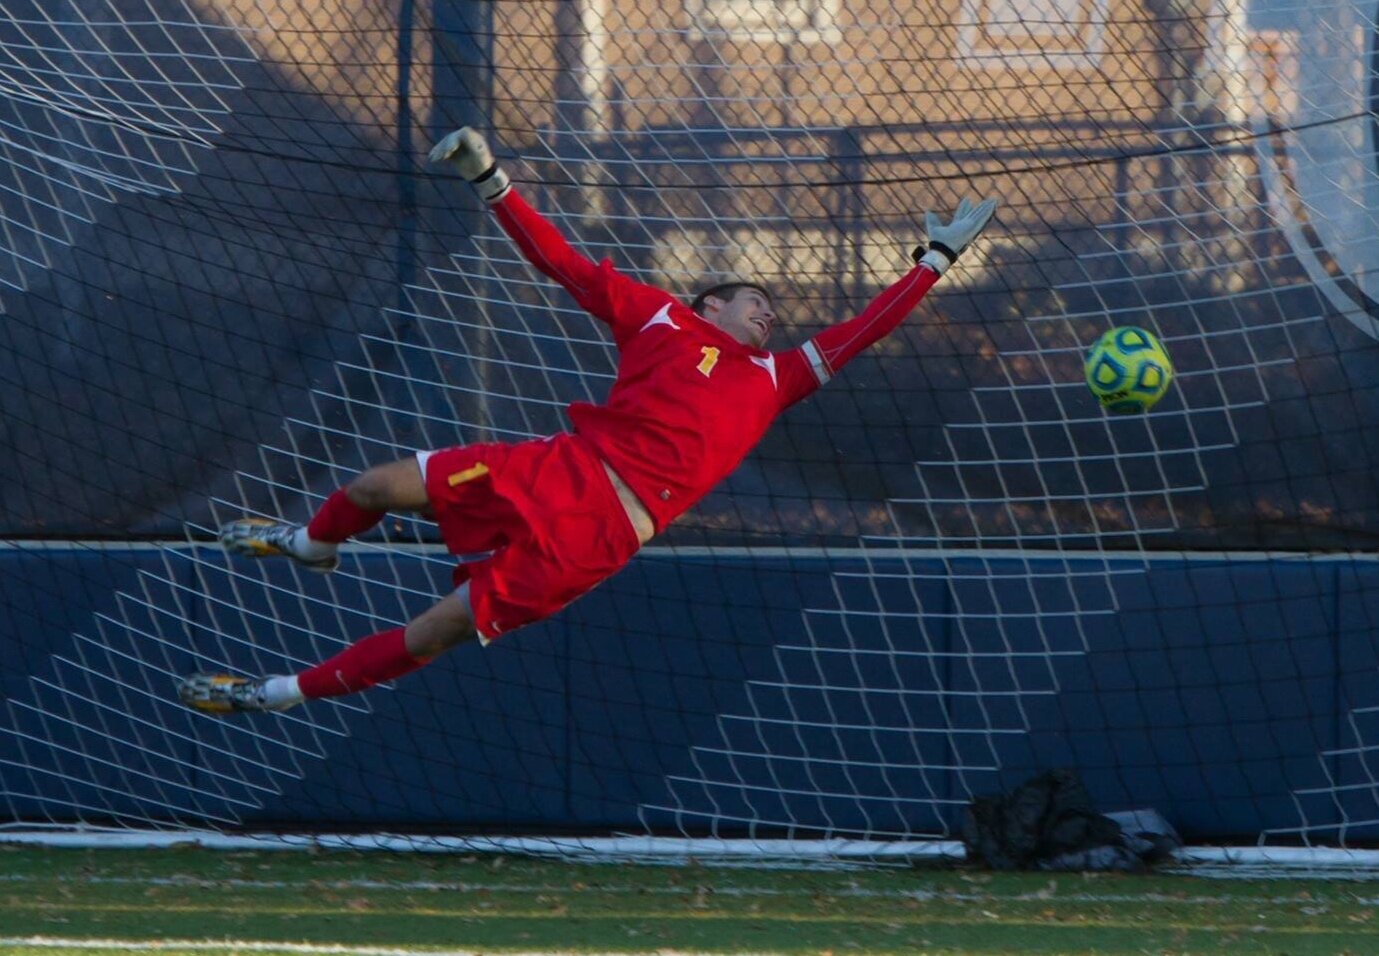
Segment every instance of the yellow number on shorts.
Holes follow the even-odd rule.
[[[489,474],[489,469],[487,465],[481,462],[471,467],[450,475],[447,480],[449,486],[454,487],[485,475]]]
[[[696,368],[706,377],[709,377],[718,360],[720,352],[718,347],[705,346],[700,349],[704,357]]]

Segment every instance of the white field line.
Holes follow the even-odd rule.
[[[821,864],[830,869],[857,869],[861,865],[966,857],[962,843],[952,840],[875,841],[844,838],[817,840],[754,840],[714,838],[602,837],[435,836],[418,845],[417,838],[384,833],[360,834],[230,834],[204,830],[150,831],[57,827],[36,829],[0,823],[0,845],[143,849],[196,846],[208,849],[271,850],[349,849],[357,852],[390,850],[433,853],[474,853],[515,852],[546,858],[572,859],[587,863],[608,863],[622,858],[675,866],[695,860],[713,866],[747,866],[758,869],[788,869]],[[1379,871],[1379,850],[1344,849],[1337,847],[1220,847],[1188,846],[1175,851],[1173,865],[1160,870],[1226,878],[1235,868],[1239,878],[1252,880],[1282,878],[1335,879],[1373,878]]]
[[[481,956],[484,950],[440,949],[421,947],[395,948],[330,944],[308,944],[230,939],[218,940],[130,940],[94,939],[36,936],[32,937],[0,937],[0,947],[19,947],[110,952],[187,951],[278,953],[353,956]],[[709,956],[694,952],[660,949],[653,951],[659,956]],[[504,956],[555,956],[552,950],[538,953],[505,953]],[[581,951],[580,956],[614,956]],[[636,956],[622,950],[615,956]]]
[[[1163,893],[1117,894],[1061,893],[1053,886],[1015,894],[918,890],[873,890],[850,886],[826,893],[840,898],[970,902],[1070,902],[1096,904],[1139,903],[1163,903],[1211,906],[1249,903],[1264,905],[1317,904],[1327,901],[1290,895],[1267,897],[1237,896],[1185,896]],[[728,887],[695,884],[657,887],[586,883],[581,890],[573,891],[569,883],[547,884],[441,882],[437,881],[312,880],[311,888],[327,890],[433,891],[542,894],[591,893],[682,896],[699,896],[707,888],[712,895],[747,897],[797,897],[801,890],[764,887]],[[301,890],[301,884],[282,881],[164,877],[81,877],[69,881],[61,877],[57,881],[88,885],[170,886],[175,887],[232,889]],[[1361,897],[1337,893],[1350,905],[1379,906],[1379,897]],[[0,883],[26,883],[45,878],[3,873]]]

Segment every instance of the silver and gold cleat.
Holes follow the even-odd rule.
[[[314,559],[301,556],[292,549],[292,541],[300,526],[261,518],[242,518],[221,526],[218,539],[228,553],[253,558],[277,557],[281,556],[290,558],[308,571],[325,574],[336,570],[340,563],[338,553]]]
[[[267,712],[286,709],[286,706],[274,707],[267,703],[264,691],[266,679],[240,677],[224,674],[199,673],[184,678],[179,682],[177,690],[180,701],[188,707],[208,714],[223,715],[238,712]]]

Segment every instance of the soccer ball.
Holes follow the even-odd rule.
[[[1100,338],[1087,355],[1084,368],[1087,385],[1106,411],[1119,414],[1132,414],[1146,411],[1162,398],[1168,389],[1173,377],[1172,363],[1159,341],[1150,333],[1142,328],[1127,326],[1110,329]]]

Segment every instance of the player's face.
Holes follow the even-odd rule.
[[[705,318],[743,344],[759,348],[764,347],[777,318],[769,300],[759,291],[749,288],[739,288],[729,301],[711,295],[705,302]]]

